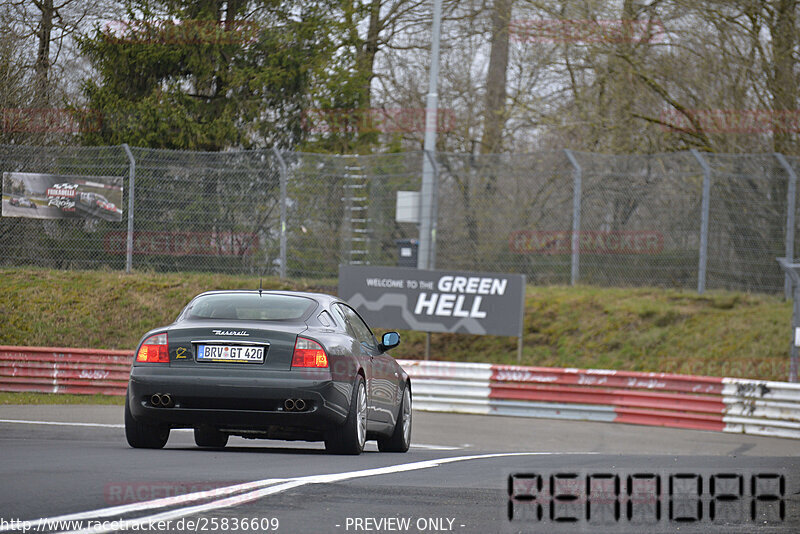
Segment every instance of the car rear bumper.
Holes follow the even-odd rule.
[[[300,371],[236,372],[222,375],[208,369],[179,370],[165,366],[137,366],[132,369],[128,390],[130,411],[135,419],[152,424],[164,424],[175,427],[213,426],[224,430],[261,432],[274,431],[276,427],[321,432],[343,423],[347,416],[352,385],[332,380],[330,376],[302,377]],[[288,411],[284,406],[286,399],[302,399],[307,407],[302,411]],[[153,394],[170,395],[170,406],[152,405]]]

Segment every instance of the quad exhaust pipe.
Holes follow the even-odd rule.
[[[156,407],[171,407],[174,405],[174,401],[169,393],[165,394],[156,393],[151,396],[151,404]]]
[[[284,406],[285,411],[304,411],[306,408],[306,402],[302,399],[290,399],[285,399]]]

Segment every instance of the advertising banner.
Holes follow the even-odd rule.
[[[89,177],[81,176],[12,172],[3,172],[2,217],[20,217],[44,219],[57,219],[72,218],[97,219],[115,222],[122,221],[123,213],[122,207],[123,197],[122,177],[94,176]]]
[[[339,265],[339,296],[355,308],[372,326],[430,332],[463,333],[485,335],[522,336],[525,283],[525,275],[428,270],[405,268]]]
[[[142,231],[133,233],[133,254],[142,255],[189,256],[232,256],[239,257],[251,255],[259,248],[259,234],[243,232],[192,232],[170,231]],[[127,233],[123,231],[115,231],[106,233],[104,240],[104,248],[107,254],[125,255],[127,250]]]

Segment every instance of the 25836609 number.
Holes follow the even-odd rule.
[[[195,532],[227,532],[231,531],[244,532],[260,532],[277,531],[280,526],[279,518],[250,518],[228,517],[200,517],[195,520],[194,528]]]

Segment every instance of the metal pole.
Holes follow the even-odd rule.
[[[517,354],[517,363],[521,365],[523,353],[524,320],[525,313],[526,291],[527,286],[526,283],[526,279],[525,275],[522,275],[522,294],[520,315],[521,319],[522,317],[520,329],[518,337]]]
[[[436,241],[437,237],[438,219],[438,199],[439,177],[440,172],[435,157],[435,152],[428,151],[424,151],[427,160],[429,160],[433,173],[432,201],[430,227],[430,236],[431,236],[429,253],[427,265],[427,269],[435,269],[437,244]]]
[[[273,152],[279,164],[280,197],[280,260],[279,275],[281,279],[285,279],[287,275],[287,194],[288,169],[287,166],[279,150],[273,146]]]
[[[793,263],[795,228],[796,204],[796,198],[797,176],[794,170],[783,155],[775,152],[775,156],[788,175],[787,210],[785,244],[785,258],[788,263]],[[792,295],[792,284],[789,274],[785,272],[785,298],[788,300]]]
[[[426,152],[434,153],[436,149],[438,98],[439,55],[441,31],[441,14],[442,0],[434,0],[433,7],[433,14],[432,37],[429,84],[426,102],[426,113],[424,143],[424,148]],[[434,228],[432,224],[434,214],[433,210],[434,194],[434,167],[429,157],[425,157],[423,161],[423,170],[420,202],[421,206],[418,268],[423,269],[429,268],[431,262],[433,234]]]
[[[417,269],[432,269],[435,262],[435,241],[436,235],[435,210],[437,185],[434,155],[436,147],[438,108],[438,92],[439,54],[441,31],[441,12],[442,0],[434,0],[433,7],[432,39],[429,81],[429,85],[426,103],[426,113],[424,143],[424,150],[426,155],[423,159],[423,168],[420,205],[420,231]],[[431,334],[426,332],[425,355],[427,361],[430,357]]]
[[[135,182],[135,160],[129,147],[127,144],[122,144],[130,163],[129,168],[129,180],[128,193],[129,197],[128,204],[128,218],[126,248],[126,273],[131,273],[132,269],[133,242],[134,222],[134,204]]]
[[[784,272],[789,277],[794,288],[793,300],[792,331],[790,349],[790,358],[789,381],[794,383],[798,382],[798,341],[800,341],[800,336],[798,330],[800,327],[800,271],[800,264],[795,264],[789,261],[788,258],[776,258]]]
[[[709,222],[711,169],[699,152],[695,148],[690,151],[702,167],[704,176],[701,209],[701,219],[700,242],[698,276],[698,294],[704,293],[706,284]]]
[[[573,167],[573,214],[571,244],[571,285],[576,285],[579,280],[579,236],[581,224],[580,218],[581,214],[582,176],[582,168],[573,154],[570,149],[563,149],[570,163]]]
[[[792,325],[792,336],[790,356],[789,382],[796,383],[798,382],[798,355],[797,336],[798,328],[800,328],[800,284],[795,284],[794,291]]]

